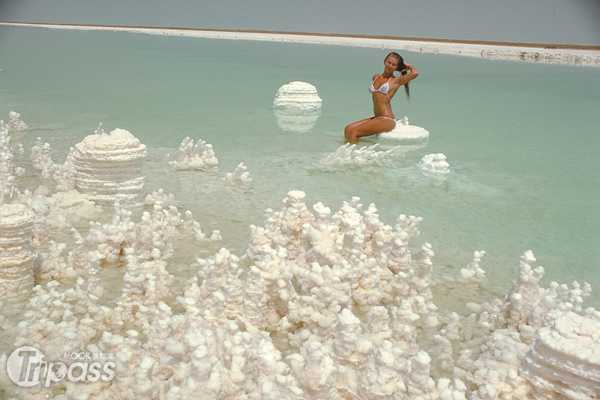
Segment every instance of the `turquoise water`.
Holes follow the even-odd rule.
[[[376,205],[384,222],[392,225],[399,214],[423,216],[417,246],[430,241],[436,254],[434,261],[438,273],[450,273],[468,264],[474,250],[486,250],[482,265],[499,293],[505,293],[516,272],[520,255],[530,248],[546,271],[545,284],[552,280],[564,283],[589,281],[596,290],[600,290],[600,206],[600,162],[597,155],[600,148],[600,69],[403,52],[406,61],[416,66],[421,76],[412,83],[410,104],[400,94],[391,102],[397,117],[408,116],[411,124],[426,128],[431,134],[426,146],[400,148],[386,165],[327,167],[323,160],[342,144],[344,125],[371,115],[370,97],[367,91],[371,76],[382,71],[382,60],[389,50],[272,42],[235,41],[108,32],[56,30],[1,26],[0,35],[0,118],[6,121],[10,110],[18,111],[31,129],[23,136],[14,138],[13,144],[22,144],[26,151],[17,161],[27,168],[28,176],[18,183],[21,190],[41,184],[29,161],[30,150],[38,136],[52,145],[54,162],[63,162],[68,150],[103,123],[103,129],[126,128],[147,145],[150,153],[143,169],[148,193],[161,188],[176,195],[178,207],[192,210],[205,230],[221,229],[224,246],[241,255],[246,247],[250,224],[262,224],[265,208],[277,208],[289,190],[305,190],[309,206],[319,201],[335,210],[354,196]],[[323,102],[322,113],[312,130],[301,134],[285,131],[278,126],[271,104],[279,86],[298,79],[315,85]],[[247,187],[233,188],[218,184],[218,179],[198,171],[175,171],[166,165],[164,157],[176,155],[179,144],[187,136],[213,144],[223,174],[244,161],[253,180]],[[453,172],[443,181],[423,175],[416,166],[425,154],[444,152]],[[600,296],[595,292],[587,304],[600,306]],[[393,142],[381,142],[381,149],[391,149]]]

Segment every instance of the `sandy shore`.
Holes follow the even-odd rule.
[[[0,22],[1,25],[26,26],[60,29],[120,31],[138,33],[222,39],[290,42],[365,47],[413,51],[427,53],[449,54],[494,59],[505,59],[537,62],[582,65],[600,67],[600,46],[518,43],[475,41],[379,36],[330,34],[291,32],[224,30],[208,30],[188,28],[158,27],[56,24]]]

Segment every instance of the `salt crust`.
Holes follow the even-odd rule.
[[[343,204],[335,214],[321,202],[308,209],[303,191],[290,191],[278,211],[267,209],[263,226],[251,226],[247,251],[240,257],[223,248],[210,257],[197,259],[197,272],[180,291],[173,291],[173,273],[176,244],[186,240],[207,241],[189,212],[183,217],[174,206],[164,207],[156,200],[172,198],[159,190],[147,198],[149,202],[155,201],[152,212],[144,212],[139,222],[132,221],[132,213],[116,204],[111,223],[92,222],[86,235],[72,228],[73,244],[30,239],[34,254],[40,254],[35,286],[29,296],[25,312],[1,322],[4,334],[15,338],[13,346],[36,345],[52,363],[60,360],[61,354],[82,350],[115,354],[116,374],[110,382],[57,382],[48,387],[18,388],[0,371],[3,396],[74,398],[337,399],[547,399],[551,398],[592,399],[598,392],[600,313],[593,309],[582,310],[582,302],[592,293],[589,285],[551,283],[546,289],[539,284],[544,272],[530,251],[523,254],[511,290],[506,296],[480,304],[468,303],[469,316],[438,309],[432,289],[443,287],[447,291],[481,290],[485,285],[485,272],[480,266],[484,251],[476,251],[471,262],[454,277],[434,278],[433,247],[425,242],[417,253],[413,247],[421,218],[400,215],[393,227],[381,222],[374,204],[364,208],[357,197]],[[33,193],[17,191],[4,206],[24,208],[18,215],[50,215],[57,204],[47,200],[57,194],[42,186]],[[106,297],[100,271],[111,264],[124,269],[123,286],[115,303]],[[0,356],[3,369],[11,347]],[[5,156],[2,171],[14,171],[15,167],[7,167]],[[19,219],[6,210],[9,222]],[[30,240],[14,230],[20,241]],[[70,218],[65,218],[63,229],[69,228]]]

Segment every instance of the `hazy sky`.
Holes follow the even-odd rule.
[[[40,0],[0,0],[0,21],[88,24],[162,26],[199,28],[204,29],[245,29],[379,35],[450,39],[600,45],[600,0],[41,0]]]

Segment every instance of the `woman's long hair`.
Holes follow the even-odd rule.
[[[395,52],[390,52],[386,57],[386,59],[391,56],[398,59],[398,66],[397,71],[401,71],[401,76],[402,75],[406,75],[407,73],[406,71],[402,71],[406,68],[406,66],[403,59],[399,54]],[[410,96],[409,83],[407,82],[404,86],[407,99],[410,100]]]

